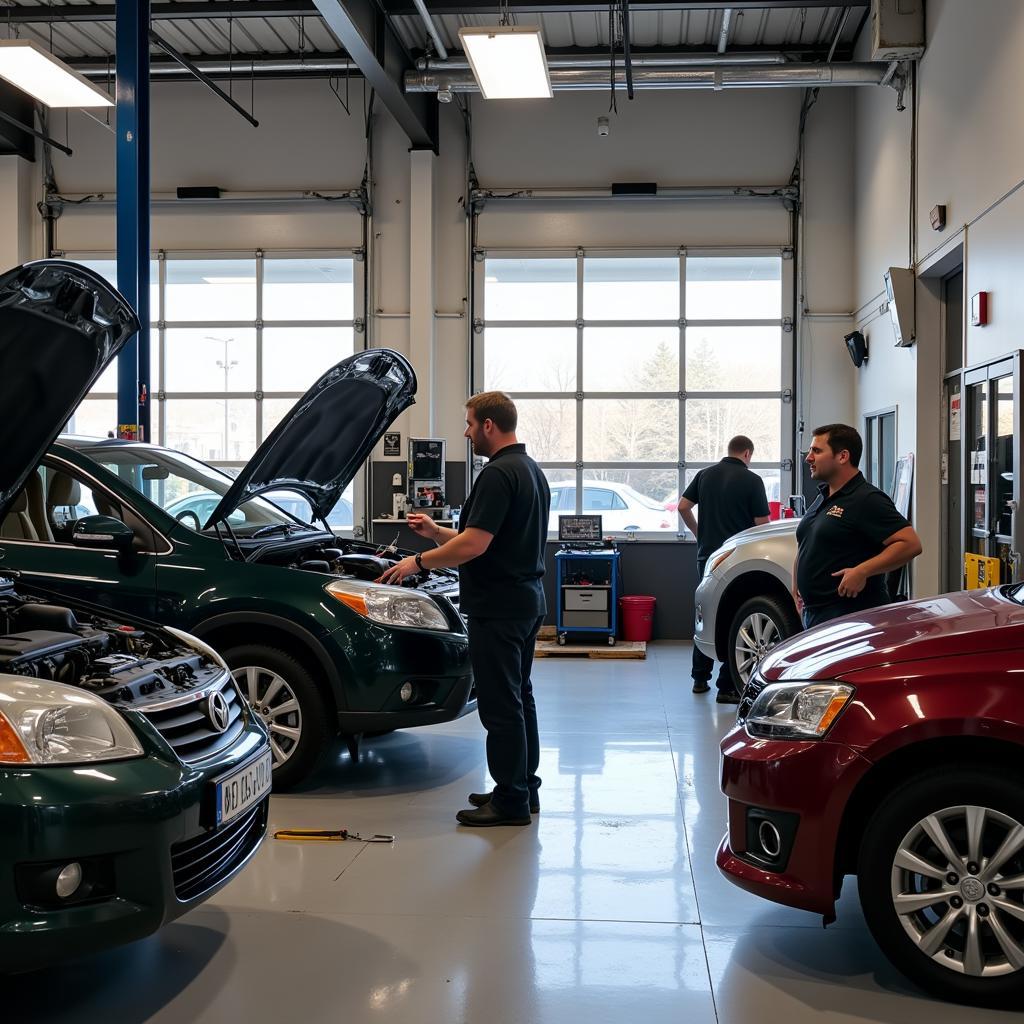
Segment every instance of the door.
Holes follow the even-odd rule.
[[[966,551],[999,560],[999,582],[1019,582],[1021,577],[1019,525],[1017,513],[1020,491],[1019,459],[1015,453],[1020,435],[1020,385],[1021,357],[1020,352],[1012,358],[967,371],[964,376],[965,405],[963,455],[966,526]]]
[[[51,592],[55,600],[81,601],[131,615],[154,619],[156,566],[152,533],[131,508],[92,477],[67,461],[48,457],[38,471],[38,500],[29,500],[32,536],[0,537],[0,555],[3,568],[18,570],[25,585]],[[96,514],[111,515],[135,529],[136,549],[128,552],[80,547],[70,542],[71,532],[77,519]]]

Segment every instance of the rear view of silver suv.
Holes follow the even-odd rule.
[[[751,528],[732,537],[709,557],[695,596],[695,622],[694,643],[705,655],[728,665],[737,691],[742,690],[758,662],[776,645],[800,630],[800,621],[792,596],[792,568],[796,553],[796,528],[799,520],[787,519]]]

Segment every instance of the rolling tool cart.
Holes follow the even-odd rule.
[[[556,629],[559,645],[565,645],[569,634],[605,634],[609,645],[615,645],[618,626],[618,600],[621,588],[621,553],[612,546],[606,546],[601,536],[601,516],[559,516],[559,537],[562,547],[555,555],[557,604]]]

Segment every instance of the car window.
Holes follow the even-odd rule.
[[[626,503],[613,491],[607,489],[586,487],[584,491],[584,512],[599,511],[621,510],[628,509]]]

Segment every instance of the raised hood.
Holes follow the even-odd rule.
[[[958,592],[910,602],[899,602],[865,612],[851,614],[792,638],[770,653],[761,664],[760,671],[767,681],[833,679],[883,665],[1024,647],[1024,608],[1001,589]]]
[[[139,322],[125,299],[102,278],[81,265],[59,260],[45,260],[23,265],[0,276],[0,518],[6,515],[12,502],[85,395],[130,337],[139,330]]]
[[[227,518],[237,507],[253,497],[272,490],[296,491],[308,500],[316,517],[324,520],[358,470],[398,415],[415,402],[416,378],[413,368],[402,355],[390,349],[370,349],[345,359],[325,373],[292,408],[245,465],[212,514],[205,527]]]

